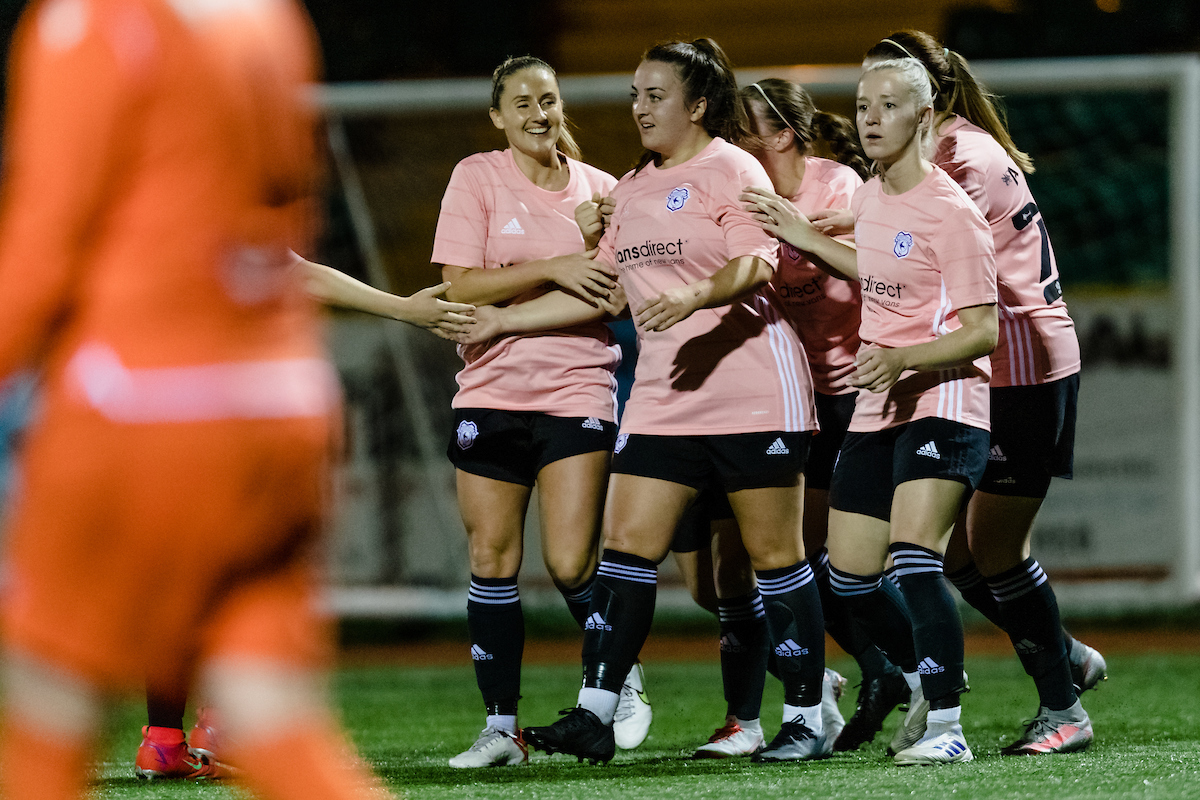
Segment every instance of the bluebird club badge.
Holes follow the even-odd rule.
[[[894,241],[894,254],[899,258],[905,258],[911,251],[913,244],[913,236],[907,232],[901,231],[896,234]]]
[[[666,207],[669,211],[674,212],[683,208],[690,195],[689,189],[683,187],[679,187],[672,190],[668,195],[666,203]]]

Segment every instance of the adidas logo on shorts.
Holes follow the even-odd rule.
[[[766,451],[766,455],[785,455],[790,453],[790,451],[783,442],[781,438],[777,438]]]
[[[930,441],[916,450],[916,454],[937,459],[941,459],[941,456],[936,447],[934,441]]]
[[[582,428],[587,429],[601,431],[605,430],[604,429],[602,424],[597,417],[588,417],[582,424]]]
[[[517,234],[524,234],[525,232],[516,218],[513,218],[502,228],[501,233],[510,235]]]
[[[945,672],[945,667],[937,664],[931,657],[925,657],[918,666],[918,674],[935,674]]]
[[[475,644],[471,646],[471,656],[473,660],[480,661],[493,660],[493,655],[484,651],[479,645]]]
[[[801,646],[793,639],[789,638],[776,647],[774,651],[777,656],[784,657],[793,657],[805,655],[809,653],[808,649]]]
[[[999,445],[993,445],[989,451],[988,460],[991,461],[1005,462],[1008,460],[1006,455],[1002,451]]]
[[[584,630],[594,630],[613,631],[612,625],[607,624],[598,612],[593,612],[588,618],[584,625]]]

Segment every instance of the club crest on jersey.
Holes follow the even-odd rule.
[[[790,244],[782,241],[782,247],[784,252],[789,259],[793,261],[797,261],[801,259],[801,254],[799,250]]]
[[[469,421],[462,421],[457,428],[456,433],[456,440],[458,445],[461,450],[467,450],[472,446],[478,434],[478,428],[475,422]]]
[[[677,187],[668,194],[666,202],[666,207],[669,211],[674,212],[683,208],[690,195],[689,189],[682,187]]]
[[[627,443],[629,434],[623,433],[617,436],[614,449],[614,454],[620,453],[625,447]]]
[[[895,235],[893,251],[898,258],[904,258],[908,256],[912,249],[914,240],[912,234],[901,230]]]

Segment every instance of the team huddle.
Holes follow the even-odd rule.
[[[446,281],[404,299],[295,256],[309,244],[319,175],[314,113],[300,98],[317,73],[312,31],[298,4],[249,0],[39,0],[29,6],[14,40],[0,204],[0,290],[9,306],[0,337],[0,375],[37,370],[41,403],[20,450],[0,583],[1,783],[9,798],[79,798],[107,696],[144,687],[150,718],[134,768],[141,778],[222,777],[237,768],[252,792],[276,798],[365,798],[385,792],[367,766],[353,757],[320,689],[334,642],[318,606],[320,533],[339,403],[336,376],[322,349],[312,298],[408,322],[461,342],[454,432],[448,447],[470,550],[468,626],[486,726],[450,766],[475,768],[525,763],[529,746],[601,763],[645,740],[652,720],[639,654],[653,619],[658,565],[672,552],[697,602],[718,616],[726,719],[694,755],[781,763],[822,758],[871,742],[895,707],[907,705],[889,748],[900,766],[971,761],[959,700],[966,688],[961,621],[944,579],[1008,634],[1039,695],[1038,714],[1006,754],[1064,753],[1087,747],[1093,728],[1078,696],[1106,677],[1103,657],[1063,630],[1053,592],[1029,547],[1031,527],[1053,477],[1070,477],[1080,354],[1045,225],[1024,179],[1032,169],[963,59],[921,32],[896,32],[867,52],[854,122],[816,110],[803,88],[776,78],[739,88],[726,55],[709,38],[648,49],[633,77],[632,114],[646,153],[620,181],[579,161],[552,68],[535,57],[508,59],[494,72],[490,116],[510,147],[462,160],[445,193],[432,256]],[[517,579],[532,488],[538,487],[543,560],[584,635],[578,704],[550,726],[518,726],[524,624]],[[615,371],[623,357],[606,322],[629,314],[638,330],[638,358],[631,392],[618,420]],[[837,710],[844,679],[824,666],[826,632],[859,664],[863,683],[850,720]],[[783,682],[782,725],[768,742],[760,713],[767,672]],[[189,743],[181,725],[189,693],[205,706]],[[163,541],[201,544],[201,558],[163,557]]]
[[[960,695],[967,690],[961,621],[943,576],[1010,637],[1039,694],[1039,711],[1006,754],[1071,752],[1089,745],[1093,729],[1078,694],[1105,677],[1103,657],[1063,630],[1052,588],[1029,548],[1031,526],[1053,476],[1070,478],[1080,358],[1045,226],[1024,179],[1033,164],[1012,142],[992,100],[963,59],[920,31],[889,35],[865,55],[854,122],[817,110],[801,86],[771,78],[739,89],[725,53],[710,39],[660,44],[647,51],[632,80],[632,112],[646,154],[620,181],[579,162],[552,68],[532,56],[507,60],[494,73],[491,118],[510,148],[468,157],[457,166],[444,197],[432,256],[450,285],[446,299],[476,305],[471,325],[454,325],[463,342],[451,456],[473,569],[468,605],[471,650],[487,716],[479,740],[449,763],[461,768],[522,764],[532,747],[602,763],[642,742],[652,719],[638,656],[653,618],[658,565],[672,551],[697,602],[718,615],[727,718],[694,756],[776,762],[823,758],[873,740],[894,707],[908,706],[888,749],[900,766],[972,760],[961,722]],[[576,706],[553,724],[520,728],[517,717],[524,629],[517,582],[524,520],[533,487],[538,487],[545,564],[583,632],[583,683]],[[618,421],[613,396],[619,354],[601,321],[631,314],[639,337],[635,378]],[[845,679],[824,666],[825,631],[858,663],[863,677],[856,712],[845,721],[836,704]],[[783,683],[782,726],[768,742],[759,718],[767,671]]]

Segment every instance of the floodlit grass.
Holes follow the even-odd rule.
[[[648,663],[645,670],[656,716],[649,737],[639,750],[620,754],[606,767],[593,767],[562,756],[535,755],[528,766],[466,772],[447,768],[446,760],[472,743],[483,720],[470,666],[415,668],[347,668],[338,674],[335,685],[347,729],[366,757],[390,785],[411,798],[656,798],[982,798],[1200,798],[1200,660],[1195,655],[1109,655],[1110,680],[1083,698],[1096,727],[1097,740],[1086,753],[1041,758],[1001,758],[998,750],[1020,732],[1022,720],[1036,710],[1036,694],[1014,657],[968,657],[971,691],[964,699],[964,726],[977,761],[944,768],[896,768],[885,755],[886,740],[900,716],[895,712],[877,741],[863,750],[815,763],[762,767],[745,761],[690,761],[687,756],[724,718],[716,663]],[[223,798],[237,796],[227,787],[210,784],[146,784],[130,778],[142,712],[136,705],[121,710],[114,721],[111,757],[103,766],[100,798]],[[573,704],[578,686],[579,667],[534,665],[525,667],[522,723],[543,725],[557,718],[557,710]],[[782,700],[778,682],[770,681],[764,707],[764,728],[773,736]],[[856,673],[852,665],[840,659],[831,663],[854,681]],[[853,688],[840,704],[847,717],[853,710]]]

